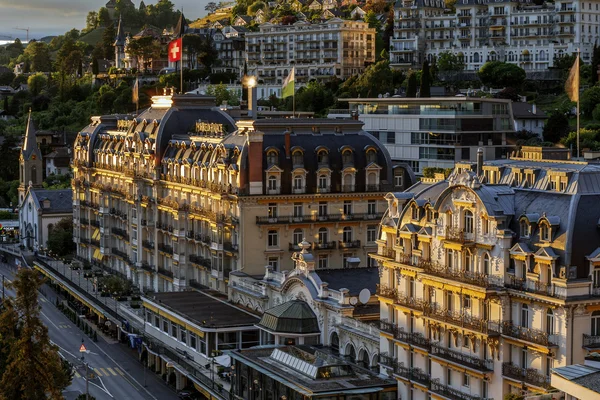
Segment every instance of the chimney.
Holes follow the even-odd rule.
[[[533,104],[532,107],[532,114],[535,114],[533,115],[537,114],[537,109],[536,104]]]
[[[484,159],[483,148],[479,147],[477,151],[477,175],[479,178],[482,174],[482,170],[483,164]]]
[[[250,131],[247,133],[248,141],[248,155],[249,177],[249,191],[250,195],[263,195],[263,133],[256,131]]]
[[[286,159],[290,159],[291,155],[291,134],[289,130],[286,130],[284,134],[285,136],[285,149]]]
[[[253,119],[257,119],[257,87],[255,86],[249,86],[248,89],[248,116],[252,118]]]

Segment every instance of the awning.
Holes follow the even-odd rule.
[[[231,366],[231,357],[227,355],[222,355],[213,358],[214,362],[226,368]]]
[[[103,255],[100,250],[101,249],[95,249],[94,251],[93,258],[99,261],[102,261],[103,257]]]
[[[100,231],[97,227],[94,232],[92,236],[92,240],[100,240]]]

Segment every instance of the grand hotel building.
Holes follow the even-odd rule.
[[[118,115],[92,117],[92,123],[79,133],[74,146],[73,213],[78,257],[89,262],[100,263],[132,280],[140,289],[155,291],[179,291],[197,284],[226,292],[229,273],[235,271],[252,276],[263,276],[267,265],[276,271],[293,269],[291,255],[305,238],[310,243],[319,269],[368,266],[367,253],[376,251],[377,228],[385,209],[384,192],[404,189],[411,177],[405,168],[392,168],[388,152],[374,137],[361,130],[362,122],[312,119],[267,119],[235,121],[214,105],[214,98],[192,95],[165,95],[153,97],[153,105],[138,116]]]
[[[519,157],[476,164],[459,164],[449,179],[425,179],[404,192],[387,194],[389,207],[383,219],[377,254],[372,256],[379,263],[381,276],[379,288],[381,327],[380,363],[386,373],[397,378],[400,398],[417,400],[433,398],[460,400],[501,399],[508,393],[541,394],[551,392],[550,377],[552,368],[581,363],[588,352],[600,350],[600,208],[600,166],[575,161],[547,159],[549,152],[534,148],[524,148]]]

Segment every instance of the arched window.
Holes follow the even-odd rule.
[[[343,164],[344,166],[348,165],[352,165],[354,160],[353,153],[351,150],[347,149],[343,151],[342,158]]]
[[[348,360],[353,363],[357,362],[356,361],[356,353],[355,349],[353,345],[349,343],[346,347],[345,355]]]
[[[471,211],[467,210],[464,213],[464,229],[465,233],[470,234],[474,233],[473,213]]]
[[[372,172],[368,174],[367,179],[367,183],[370,187],[371,186],[377,185],[377,177],[376,173]]]
[[[591,336],[600,336],[600,311],[595,311],[592,313],[591,320]]]
[[[267,153],[267,164],[269,167],[275,165],[277,165],[278,161],[278,154],[276,151],[272,150]]]
[[[528,328],[529,326],[529,310],[528,305],[523,303],[521,306],[521,317],[520,324],[521,322],[521,327]]]
[[[368,353],[365,349],[361,349],[359,353],[358,364],[359,365],[364,368],[369,368],[369,366],[370,358]]]
[[[328,242],[328,229],[323,227],[321,228],[319,228],[318,235],[319,244],[324,244]]]
[[[352,238],[353,234],[352,227],[348,227],[348,226],[343,228],[343,241],[344,243],[348,243],[352,242]]]
[[[328,154],[326,150],[322,149],[317,153],[317,161],[319,165],[328,165],[329,161]]]
[[[33,185],[37,184],[37,170],[36,166],[32,166],[31,169],[31,181]],[[26,184],[28,184],[27,181]]]
[[[304,180],[302,175],[294,175],[293,185],[295,190],[299,190],[303,189],[304,185]]]
[[[337,333],[338,332],[334,332],[331,334],[330,345],[335,354],[339,354],[339,337]]]
[[[297,245],[302,242],[304,237],[304,233],[302,229],[298,228],[294,230],[293,235],[293,245]]]
[[[377,161],[377,153],[375,149],[370,148],[367,150],[366,157],[367,165],[371,163],[376,163]]]
[[[486,252],[483,257],[483,272],[485,275],[489,275],[490,273],[490,258],[488,254]]]
[[[479,53],[475,52],[477,53],[474,53],[473,60],[476,64],[477,63],[481,60],[480,59]]]
[[[318,188],[321,189],[326,189],[328,186],[328,180],[327,175],[323,174],[320,174],[318,178]]]
[[[345,173],[343,177],[343,191],[352,191],[354,190],[353,185],[353,174],[349,173]]]
[[[451,211],[447,211],[446,214],[446,223],[447,227],[452,228],[453,226],[453,220]]]
[[[546,313],[546,332],[549,336],[554,334],[554,317],[552,309],[548,309]]]
[[[551,240],[550,239],[550,230],[549,226],[545,223],[541,223],[543,224],[540,224],[540,240],[547,241]]]
[[[302,151],[298,150],[297,150],[293,152],[292,156],[293,166],[295,167],[299,167],[304,165],[304,159]]]
[[[472,272],[473,270],[473,257],[472,253],[468,250],[466,250],[465,253],[465,259],[464,270],[467,272]]]
[[[268,190],[277,190],[277,177],[273,175],[270,175],[268,178]]]

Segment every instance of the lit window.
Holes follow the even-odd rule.
[[[269,203],[268,208],[268,216],[271,218],[276,218],[278,215],[278,208],[276,203]]]

